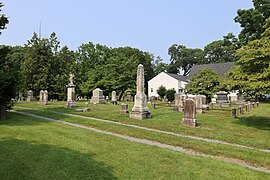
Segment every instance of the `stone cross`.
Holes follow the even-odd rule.
[[[137,84],[137,89],[135,97],[134,107],[132,108],[132,112],[130,113],[130,117],[133,118],[137,119],[142,120],[142,119],[151,118],[151,115],[147,106],[147,98],[144,92],[144,68],[142,64],[139,64],[137,70],[137,81],[136,86]]]
[[[195,127],[196,127],[196,105],[194,100],[192,99],[186,99],[184,105],[184,117],[182,119],[182,123],[185,124]]]

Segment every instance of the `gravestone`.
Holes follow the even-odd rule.
[[[103,91],[101,89],[97,88],[94,90],[93,91],[93,95],[90,101],[90,103],[97,104],[105,104],[106,102],[105,98],[103,94]]]
[[[75,78],[74,74],[69,74],[70,77],[69,78],[70,83],[66,86],[67,88],[67,98],[66,107],[69,108],[74,108],[76,106],[75,99],[76,99],[75,90],[76,85],[74,85],[73,80],[74,76]]]
[[[219,103],[226,102],[228,102],[227,92],[223,91],[220,91],[216,93],[217,97],[216,101]]]
[[[28,102],[33,101],[34,101],[33,92],[32,90],[29,90],[27,96],[27,101],[30,101]]]
[[[132,112],[130,113],[130,117],[133,118],[141,120],[149,118],[151,118],[151,114],[147,106],[147,98],[144,92],[144,68],[142,64],[139,64],[137,70],[137,80],[136,84],[137,86],[135,98],[134,107],[132,108]]]
[[[256,102],[256,106],[259,107],[259,102]]]
[[[23,101],[23,93],[21,92],[19,92],[18,101]]]
[[[207,99],[205,95],[201,95],[202,101],[202,107],[204,110],[209,109],[209,105],[207,103]]]
[[[133,101],[133,97],[130,92],[128,92],[125,97],[124,100],[125,101]]]
[[[112,102],[115,106],[117,104],[117,100],[116,91],[112,91],[112,95],[111,104]]]
[[[120,113],[123,114],[128,114],[128,104],[121,103],[123,104],[121,104]]]
[[[182,123],[185,124],[195,127],[196,127],[196,105],[194,100],[192,99],[187,99],[186,101],[185,99],[184,110],[184,117],[182,119]]]
[[[231,93],[228,95],[230,99],[230,101],[235,102],[237,102],[238,99],[237,94],[238,93]]]
[[[202,97],[200,95],[196,95],[195,99],[196,109],[196,113],[198,114],[202,114],[203,113],[202,108]]]
[[[182,112],[183,112],[183,104],[182,95],[180,95],[176,93],[175,94],[175,106],[177,107],[177,111]]]
[[[42,105],[47,105],[48,103],[48,92],[46,89],[45,91],[41,90],[40,92],[39,99],[40,97],[39,102],[39,104]]]

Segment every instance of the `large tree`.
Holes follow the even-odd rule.
[[[19,76],[19,63],[15,61],[14,60],[10,55],[12,52],[12,47],[8,46],[0,46],[0,109],[1,107],[0,114],[0,119],[6,119],[6,115],[5,110],[6,106],[11,100],[11,98],[14,98],[16,94],[16,87],[18,82]]]
[[[194,64],[201,64],[203,61],[203,52],[201,49],[197,49],[187,48],[186,46],[182,45],[173,44],[168,50],[168,54],[172,57],[170,59],[171,62],[169,66],[169,71],[173,73],[179,73],[181,69],[182,71],[183,69],[183,75],[186,76],[188,75],[191,69]]]
[[[52,33],[49,38],[43,38],[39,37],[35,32],[33,37],[29,40],[25,47],[24,61],[23,61],[21,69],[23,77],[24,87],[25,90],[33,90],[36,96],[40,91],[45,89],[49,91],[49,95],[55,98],[64,99],[66,90],[65,86],[68,82],[68,73],[75,73],[76,65],[76,61],[75,57],[74,52],[69,50],[66,46],[60,49],[60,43],[57,38],[55,33]]]
[[[220,40],[214,41],[210,43],[204,47],[204,56],[205,60],[204,63],[207,64],[229,62],[236,61],[237,59],[236,55],[235,54],[236,49],[238,49],[239,48],[238,43],[238,39],[231,33],[227,34],[229,35],[223,36],[223,40]]]
[[[81,74],[79,78],[81,82],[79,86],[83,94],[89,94],[93,90],[98,87],[102,89],[107,96],[110,92],[114,90],[118,92],[120,97],[121,98],[125,91],[128,90],[135,91],[136,84],[136,80],[137,64],[144,64],[145,76],[145,82],[151,79],[154,75],[153,67],[151,63],[153,60],[153,56],[149,53],[140,51],[139,49],[128,47],[110,48],[99,44],[95,45],[93,43],[83,44],[83,45],[79,47],[78,56],[78,62],[80,69]]]
[[[270,18],[268,18],[264,27],[262,28],[265,30],[262,34],[260,39],[248,42],[245,46],[241,47],[236,54],[241,58],[237,62],[238,66],[233,69],[227,74],[230,79],[229,84],[232,89],[237,89],[241,90],[249,95],[254,95],[269,92],[270,90]]]
[[[260,38],[263,31],[263,27],[265,23],[265,20],[270,17],[270,0],[253,0],[253,2],[254,8],[253,8],[246,10],[239,9],[237,12],[237,17],[235,17],[235,22],[240,23],[241,27],[243,28],[239,34],[239,38],[242,44],[246,44],[247,42],[253,40],[258,39]]]

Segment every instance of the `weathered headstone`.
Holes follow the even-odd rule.
[[[111,104],[112,102],[115,106],[117,104],[117,100],[116,91],[112,91],[112,95]]]
[[[29,101],[29,102],[34,100],[33,93],[33,91],[31,90],[29,90],[27,96],[27,101]]]
[[[23,101],[23,93],[21,92],[19,92],[18,101]]]
[[[177,111],[182,112],[183,112],[183,103],[182,96],[176,93],[175,96],[175,106],[177,107]]]
[[[224,91],[220,91],[216,93],[217,97],[216,101],[217,99],[217,102],[227,102],[228,100],[227,93],[228,95],[228,93]]]
[[[75,86],[73,82],[74,74],[69,74],[70,77],[69,78],[70,83],[67,86],[67,98],[66,107],[69,108],[74,108],[76,106],[75,99],[76,99],[75,90],[76,84]]]
[[[124,100],[125,101],[133,101],[133,97],[131,93],[129,92],[128,92],[125,97]]]
[[[202,114],[203,113],[202,108],[202,99],[200,95],[198,95],[195,97],[196,109],[196,113],[198,114]]]
[[[185,99],[184,110],[184,117],[182,119],[182,123],[185,124],[195,127],[196,127],[196,105],[194,100],[192,99],[187,99],[186,101]]]
[[[90,101],[91,103],[96,104],[105,104],[106,102],[105,98],[103,94],[103,91],[101,89],[97,88],[94,90],[93,91],[93,95]]]
[[[259,102],[256,102],[256,106],[259,107]]]
[[[132,112],[130,113],[130,117],[133,118],[141,120],[149,118],[151,118],[151,114],[147,106],[147,100],[146,96],[144,92],[144,68],[142,64],[139,64],[137,70],[137,80],[136,85],[137,83],[137,88],[135,98],[134,107],[132,108]]]
[[[40,92],[39,99],[40,97],[39,102],[39,104],[42,105],[47,105],[48,103],[48,92],[46,89],[45,91],[41,90]]]
[[[128,104],[121,103],[123,104],[121,104],[120,113],[123,114],[128,114]]]

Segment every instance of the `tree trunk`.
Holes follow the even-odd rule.
[[[125,91],[126,90],[121,90],[119,97],[119,100],[122,100],[122,97]]]
[[[6,120],[6,113],[5,108],[5,104],[1,104],[0,107],[0,119],[2,120]]]

